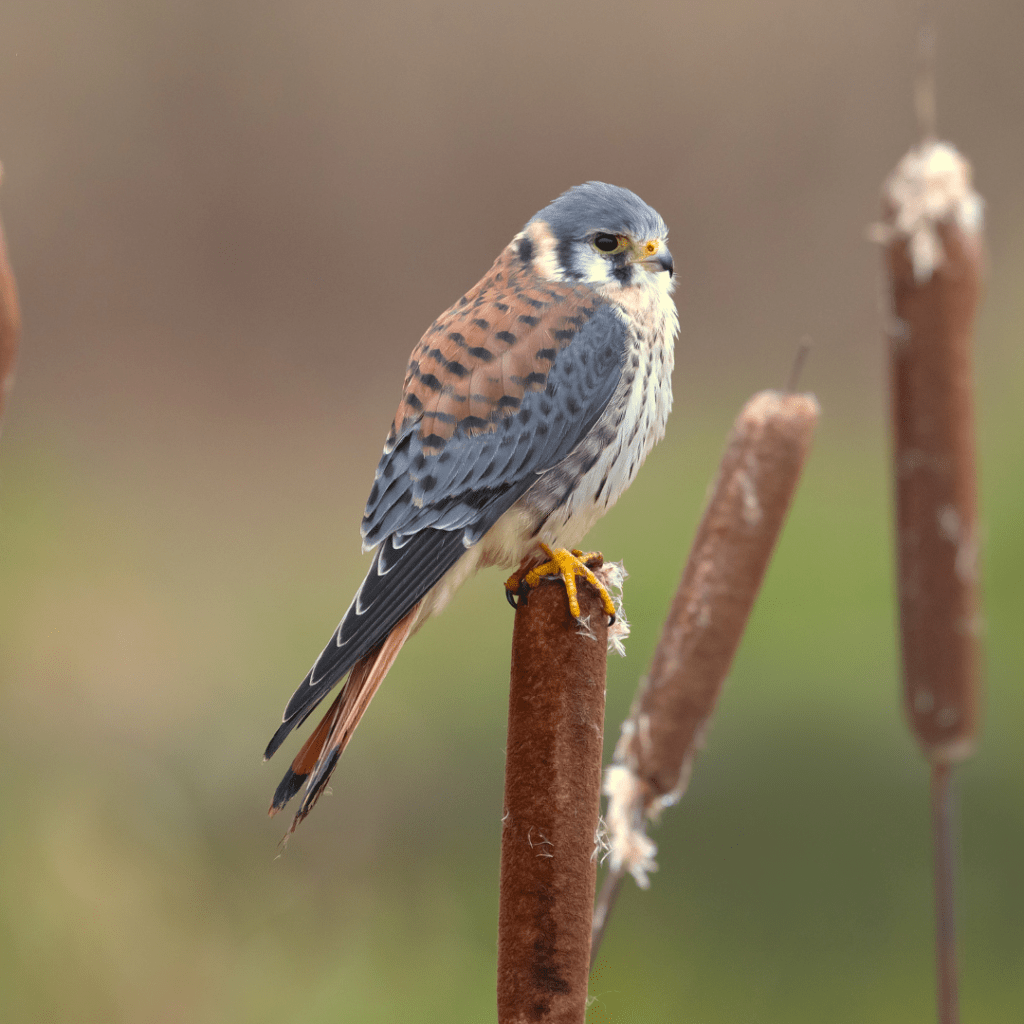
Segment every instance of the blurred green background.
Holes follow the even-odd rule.
[[[648,661],[732,418],[752,391],[784,383],[800,337],[814,339],[804,381],[825,410],[812,458],[686,797],[657,830],[661,868],[649,893],[625,890],[592,981],[592,1022],[902,1022],[934,1020],[926,769],[902,723],[895,657],[879,255],[864,239],[882,179],[916,136],[910,97],[919,4],[583,2],[466,3],[6,0],[0,10],[0,197],[26,315],[23,352],[0,447],[0,1014],[5,1022],[493,1021],[498,866],[510,619],[496,571],[483,574],[405,649],[335,776],[332,794],[280,852],[285,821],[264,814],[294,743],[268,767],[259,758],[287,697],[339,619],[364,571],[357,525],[412,345],[433,317],[474,283],[525,219],[569,185],[597,177],[636,189],[671,224],[682,325],[669,436],[591,540],[627,565],[628,658],[609,663],[608,751]],[[1024,597],[1024,358],[1023,9],[1015,0],[939,6],[939,128],[972,158],[987,205],[991,267],[976,349],[987,629],[988,708],[978,755],[958,775],[964,1021],[1024,1021]]]

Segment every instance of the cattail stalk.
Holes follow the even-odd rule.
[[[607,816],[612,851],[610,872],[594,915],[594,947],[595,954],[621,879],[628,870],[642,887],[648,886],[647,873],[654,869],[655,844],[646,833],[645,818],[656,818],[663,807],[677,801],[685,790],[695,756],[737,648],[794,493],[820,413],[814,396],[766,391],[753,396],[737,418],[708,503],[646,679],[642,681],[606,776],[605,791],[610,798]]]
[[[914,736],[932,767],[932,816],[935,859],[938,1012],[941,1024],[955,1024],[959,1020],[955,949],[952,836],[949,811],[951,767],[974,751],[980,704],[980,617],[977,510],[971,356],[974,317],[981,289],[983,263],[982,202],[971,186],[971,166],[951,145],[927,139],[904,157],[883,187],[883,223],[875,234],[883,244],[893,312],[888,330],[891,374],[896,555],[905,711]]]
[[[12,385],[21,326],[21,318],[14,275],[8,259],[2,223],[0,220],[0,418],[2,416],[6,398]],[[0,165],[0,184],[2,184],[3,170]]]
[[[583,582],[579,589],[581,612],[590,629],[584,631],[570,613],[563,584],[545,580],[517,607],[512,645],[511,681],[501,862],[497,991],[499,1024],[582,1024],[585,1020],[592,911],[596,877],[608,624],[597,593]]]

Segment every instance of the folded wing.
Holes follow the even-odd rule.
[[[345,675],[380,646],[424,596],[535,482],[538,476],[558,465],[593,429],[618,386],[627,353],[628,333],[618,314],[586,286],[558,284],[537,280],[509,247],[479,285],[433,324],[412,354],[401,402],[378,467],[363,520],[364,547],[376,548],[369,571],[335,633],[289,701],[280,726],[265,751],[268,759]],[[277,794],[287,799],[294,781],[286,777]],[[321,787],[328,773],[317,771]]]

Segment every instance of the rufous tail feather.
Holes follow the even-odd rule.
[[[395,626],[382,643],[354,665],[346,683],[321,721],[302,747],[276,790],[268,813],[273,817],[305,785],[306,791],[289,830],[290,834],[308,814],[325,788],[332,772],[358,724],[411,632],[419,607],[418,603]]]

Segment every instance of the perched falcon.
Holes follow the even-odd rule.
[[[278,786],[269,813],[274,814],[306,786],[291,829],[312,809],[369,703],[408,637],[431,615],[442,610],[460,584],[481,566],[520,566],[506,585],[512,592],[536,580],[522,571],[546,561],[541,570],[565,576],[573,613],[578,615],[573,576],[588,573],[574,546],[628,486],[654,444],[663,436],[672,400],[673,345],[678,326],[666,225],[660,216],[631,191],[596,181],[571,188],[533,217],[505,248],[482,280],[431,325],[411,354],[400,402],[379,463],[362,522],[363,548],[375,551],[370,568],[337,630],[287,704],[282,722],[264,753],[269,758],[347,673],[348,680]]]

